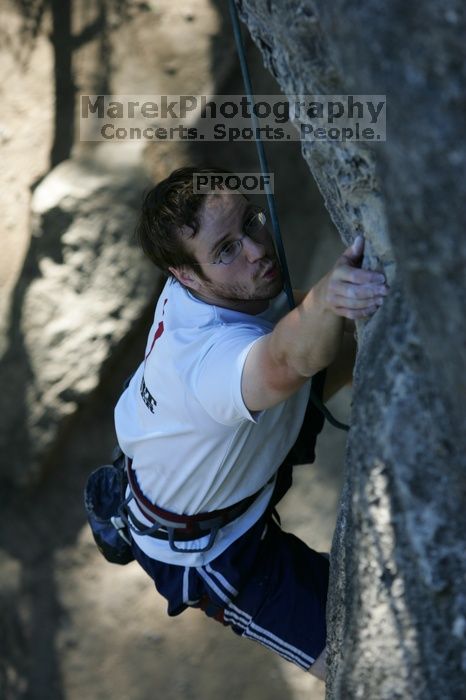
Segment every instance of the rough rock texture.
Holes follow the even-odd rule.
[[[93,163],[66,161],[53,170],[36,189],[32,202],[32,241],[13,300],[5,350],[1,365],[1,414],[0,443],[3,454],[9,454],[9,459],[2,462],[4,478],[23,483],[35,475],[49,448],[56,440],[65,418],[75,412],[78,406],[98,385],[104,361],[118,345],[141,315],[148,302],[147,290],[154,287],[155,276],[149,264],[142,261],[140,252],[131,238],[142,191],[147,182],[139,172],[127,170],[120,176]]]
[[[370,149],[361,143],[303,144],[303,153],[324,196],[330,213],[345,241],[361,230],[367,239],[365,266],[386,271],[392,292],[377,315],[359,330],[360,351],[356,370],[352,423],[347,452],[347,474],[332,554],[332,580],[329,603],[329,662],[328,697],[341,700],[450,699],[461,697],[466,683],[465,504],[465,329],[464,325],[466,249],[464,231],[465,172],[464,121],[465,67],[464,43],[465,17],[462,2],[426,2],[420,7],[392,2],[334,2],[246,0],[240,4],[242,16],[285,94],[388,94],[388,141]]]
[[[36,14],[30,3],[2,7],[0,63],[9,75],[4,96],[7,105],[0,122],[0,145],[5,144],[8,167],[0,178],[3,213],[0,232],[4,247],[0,262],[0,449],[0,478],[23,485],[40,479],[53,457],[53,452],[79,408],[99,385],[105,363],[141,320],[143,310],[152,303],[161,278],[132,243],[131,236],[144,188],[188,159],[184,144],[169,143],[155,153],[142,143],[112,145],[81,141],[78,127],[79,99],[67,112],[59,107],[63,100],[53,100],[53,86],[58,93],[76,89],[75,95],[100,93],[131,94],[185,93],[187,84],[194,93],[215,93],[215,84],[229,73],[234,56],[232,42],[224,40],[223,15],[208,1],[138,3],[132,0],[93,6],[84,0],[62,3],[72,8],[72,41],[47,44],[47,40],[64,33],[60,17],[45,4],[43,13]],[[31,198],[30,189],[46,171],[47,148],[52,152],[52,163],[58,155],[57,144],[63,144],[62,131],[75,139],[70,159],[44,177]],[[61,83],[54,82],[54,68],[60,67]],[[28,120],[19,119],[27,110]]]

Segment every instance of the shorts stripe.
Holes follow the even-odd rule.
[[[190,568],[186,566],[184,569],[182,586],[183,586],[182,598],[184,603],[187,605],[193,605],[200,601],[196,600],[191,600],[189,596],[189,576]]]
[[[237,613],[233,612],[230,608],[226,608],[224,614],[225,616],[225,620],[231,621],[239,626],[244,629],[251,623],[251,617],[248,618],[245,616],[240,617]]]
[[[242,625],[246,626],[252,622],[252,617],[243,611],[238,608],[232,602],[225,611],[225,615],[229,615],[233,619],[240,621]]]
[[[229,597],[221,590],[217,584],[203,568],[204,567],[196,567],[198,574],[205,580],[207,584],[225,604],[229,605],[231,601]]]
[[[277,651],[287,658],[291,657],[297,663],[303,668],[307,669],[316,660],[312,657],[307,655],[298,648],[293,646],[281,639],[271,632],[253,622],[251,616],[237,608],[238,607],[231,603],[225,611],[225,621],[232,621],[239,627],[243,629],[245,636],[248,636]]]
[[[305,668],[309,667],[316,660],[312,657],[307,655],[298,648],[291,645],[278,637],[269,631],[259,626],[252,622],[249,630],[254,630],[255,633],[266,639],[270,640],[270,642],[278,645],[285,651],[300,659]]]
[[[255,634],[249,630],[245,630],[243,636],[251,639],[276,652],[281,656],[287,660],[295,663],[299,666],[304,670],[308,670],[312,662],[305,663],[302,659],[289,652],[284,651],[279,645],[273,643],[269,640],[259,635]]]
[[[219,571],[215,571],[208,563],[205,568],[207,572],[213,575],[223,586],[228,592],[237,597],[238,592],[227,580]]]
[[[183,575],[183,602],[188,605],[189,599],[189,571],[188,567],[185,567]]]

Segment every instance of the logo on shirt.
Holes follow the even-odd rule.
[[[140,387],[140,392],[142,399],[149,410],[153,413],[155,412],[155,407],[157,404],[157,402],[148,389],[145,383],[144,377],[143,376]]]
[[[145,404],[150,411],[154,414],[157,402],[148,389],[143,375],[140,387],[140,394]],[[151,346],[145,358],[144,368],[148,358],[152,351],[156,342],[164,332],[164,325],[163,320],[158,323],[157,329],[154,335]],[[167,299],[165,299],[162,308],[162,317],[164,316]]]

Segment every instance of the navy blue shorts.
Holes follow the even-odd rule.
[[[314,551],[292,534],[283,532],[270,513],[260,519],[252,528],[209,564],[198,567],[186,567],[164,563],[151,559],[133,543],[134,554],[141,566],[151,576],[159,593],[168,600],[168,615],[178,615],[188,607],[200,608],[209,616],[230,627],[238,635],[255,640],[307,671],[326,646],[326,605],[329,564],[327,559]]]
[[[189,607],[200,608],[209,616],[229,627],[237,634],[255,640],[307,671],[326,646],[326,606],[329,571],[328,559],[317,553],[292,534],[284,532],[276,521],[272,508],[283,496],[292,484],[292,464],[313,460],[315,439],[323,424],[323,418],[310,403],[299,438],[279,471],[277,483],[270,508],[256,524],[209,564],[198,567],[186,567],[160,562],[149,557],[133,542],[133,550],[136,559],[153,580],[158,591],[168,602],[168,615],[177,616]]]

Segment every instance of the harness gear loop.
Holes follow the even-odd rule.
[[[204,552],[209,550],[213,545],[220,528],[230,523],[243,514],[256,499],[270,481],[255,493],[230,506],[210,512],[199,513],[194,515],[181,515],[163,509],[149,501],[142,491],[138,483],[135,472],[132,468],[132,460],[124,455],[126,473],[131,493],[122,504],[119,510],[119,516],[130,529],[137,534],[146,535],[169,542],[170,547],[173,551],[185,553]],[[190,541],[202,538],[209,535],[208,543],[204,547],[184,549],[177,546],[176,541]],[[140,522],[128,507],[129,502],[134,499],[144,517],[153,525],[148,527]]]

